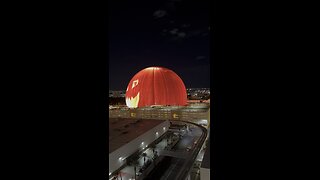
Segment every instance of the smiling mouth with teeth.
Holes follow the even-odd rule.
[[[138,106],[140,95],[139,91],[138,94],[134,97],[127,97],[126,99],[126,103],[129,108],[137,108]]]

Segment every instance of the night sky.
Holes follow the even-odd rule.
[[[136,73],[144,68],[151,66],[162,66],[170,69],[177,73],[183,80],[187,88],[206,88],[210,87],[210,83],[209,34],[210,30],[209,23],[209,1],[199,0],[118,0],[108,2],[108,8],[109,71],[109,90],[125,90],[130,80]]]

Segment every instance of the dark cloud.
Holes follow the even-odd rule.
[[[167,15],[167,12],[164,10],[158,10],[154,12],[153,15],[154,16],[157,18],[161,18]]]
[[[192,26],[189,24],[181,24],[183,25],[180,27],[185,28]]]
[[[178,33],[179,29],[175,28],[171,30],[170,33],[173,34],[173,35]]]

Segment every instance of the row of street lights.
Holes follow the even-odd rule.
[[[137,176],[136,169],[136,165],[139,165],[133,161],[132,162],[129,160],[130,161],[129,164],[133,164],[135,173],[135,180],[136,178],[136,174]],[[145,163],[147,155],[146,153],[142,153],[143,159],[143,163],[144,161],[143,165],[145,166]],[[148,145],[145,145],[144,147],[145,142],[141,142],[142,149],[145,150],[143,149],[148,148]],[[154,148],[152,148],[153,155],[154,157],[157,156],[157,151],[154,151]],[[124,157],[119,157],[119,161],[122,162],[127,158]],[[156,139],[157,139],[159,135],[159,134],[158,130],[156,133],[155,131]],[[166,131],[166,127],[164,127],[162,128],[164,132]],[[109,176],[113,173],[109,172]],[[121,174],[120,174],[120,178],[122,179]],[[118,172],[120,173],[120,171]],[[127,160],[128,162],[128,159]]]

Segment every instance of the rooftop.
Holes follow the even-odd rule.
[[[118,118],[109,118],[109,153],[113,152],[114,151],[124,145],[138,137],[154,127],[164,122],[164,120],[144,119],[138,119],[124,118],[126,119]]]

